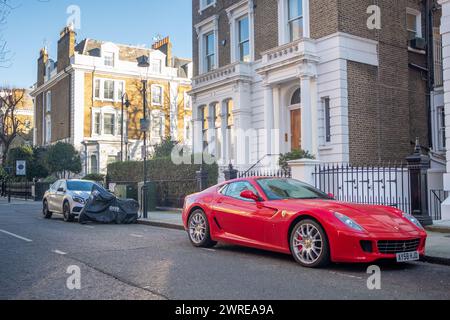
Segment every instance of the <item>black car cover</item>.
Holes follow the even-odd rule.
[[[129,224],[136,223],[138,219],[139,205],[137,201],[133,200],[121,200],[111,193],[104,189],[96,185],[94,185],[91,195],[85,206],[80,214],[79,223],[94,222],[108,224],[112,223],[119,224]]]

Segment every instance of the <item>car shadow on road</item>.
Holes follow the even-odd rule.
[[[327,270],[333,272],[340,272],[360,274],[367,274],[368,267],[375,265],[379,267],[383,271],[401,272],[402,271],[415,269],[419,267],[416,263],[398,263],[393,260],[381,260],[371,263],[332,263],[321,270]],[[252,255],[256,257],[263,258],[273,259],[285,262],[290,263],[294,266],[297,264],[291,255],[252,248],[238,246],[225,244],[218,244],[215,249],[222,252],[228,252],[250,256]]]

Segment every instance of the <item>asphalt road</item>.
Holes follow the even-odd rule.
[[[367,265],[333,265],[325,269],[317,270],[305,269],[299,266],[288,256],[221,244],[213,250],[196,249],[192,247],[184,232],[140,225],[119,226],[115,225],[80,225],[76,223],[64,223],[60,217],[55,217],[51,220],[45,220],[41,217],[39,205],[30,203],[17,205],[0,204],[0,299],[235,299],[239,300],[254,299],[286,299],[290,300],[343,299],[450,299],[450,267],[421,263],[415,263],[399,265],[391,263],[381,263],[381,290],[368,290],[367,285]],[[70,266],[78,266],[81,271],[81,290],[69,290],[66,285],[68,277],[67,270]]]

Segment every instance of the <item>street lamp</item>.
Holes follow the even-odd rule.
[[[147,118],[147,82],[149,69],[150,65],[148,56],[145,55],[138,58],[138,66],[141,71],[141,78],[143,89],[142,93],[143,95],[143,119],[141,119],[141,130],[144,134],[143,160],[144,162],[144,182],[142,199],[143,203],[143,214],[144,218],[148,218],[147,205],[147,133],[149,130],[149,122]]]
[[[128,111],[128,109],[130,106],[131,105],[126,92],[122,95],[121,100],[121,148],[120,161],[123,162],[124,160],[124,156],[123,158],[124,152],[123,148],[124,146],[124,108],[126,107]],[[127,131],[128,129],[128,124],[127,126]]]

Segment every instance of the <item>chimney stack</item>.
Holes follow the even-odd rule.
[[[40,55],[38,61],[38,67],[37,82],[38,86],[42,85],[44,82],[45,77],[46,67],[48,60],[48,55],[47,48],[45,47],[40,50]]]
[[[60,38],[58,42],[58,64],[57,62],[58,72],[59,72],[70,65],[70,58],[74,55],[75,51],[76,34],[72,27],[67,26],[60,32]]]
[[[166,65],[169,67],[173,67],[172,58],[172,44],[170,41],[170,37],[165,37],[165,38],[161,40],[156,42],[152,45],[152,49],[156,50],[160,50],[162,52],[166,55]]]

